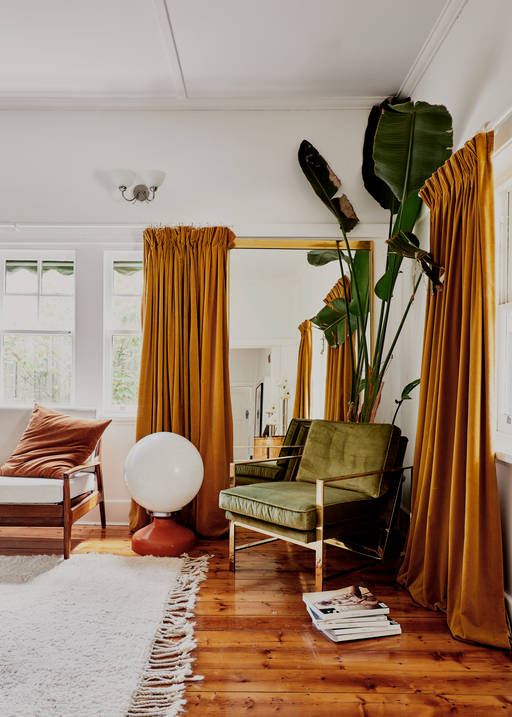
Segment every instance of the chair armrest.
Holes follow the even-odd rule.
[[[83,471],[101,465],[101,459],[97,458],[92,459],[92,460],[80,465],[76,466],[65,471],[63,475],[64,478],[68,477],[73,474],[77,472]]]
[[[414,468],[411,464],[408,466],[402,466],[390,469],[376,470],[368,472],[362,473],[353,474],[345,476],[332,477],[324,479],[317,479],[317,485],[319,481],[323,483],[328,483],[336,481],[345,480],[358,477],[363,477],[395,472]]]
[[[325,484],[335,481],[343,480],[351,478],[368,476],[407,470],[410,469],[412,474],[413,465],[408,465],[385,470],[368,472],[344,476],[334,477],[327,479],[316,479],[316,496],[317,532],[317,540],[323,540],[324,520],[324,507],[325,503],[324,496]]]

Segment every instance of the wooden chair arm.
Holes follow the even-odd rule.
[[[77,472],[81,471],[101,465],[101,459],[97,458],[92,459],[92,460],[80,465],[76,466],[65,471],[63,475],[64,478],[68,477],[73,474]]]

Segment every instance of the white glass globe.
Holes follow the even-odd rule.
[[[152,513],[166,513],[177,512],[193,499],[202,485],[204,471],[203,462],[199,452],[191,442],[180,435],[168,432],[157,432],[144,437],[133,446],[125,461],[125,480],[128,490],[135,501]]]

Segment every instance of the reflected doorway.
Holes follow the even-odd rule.
[[[233,422],[234,446],[234,460],[246,460],[251,458],[251,454],[250,447],[252,443],[251,438],[251,417],[252,387],[231,387],[231,394]]]

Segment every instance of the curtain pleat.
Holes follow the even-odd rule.
[[[499,503],[492,440],[495,345],[494,337],[495,303],[494,194],[492,162],[493,134],[479,134],[451,157],[427,182],[420,195],[430,209],[430,233],[431,251],[436,262],[445,268],[444,290],[428,297],[425,323],[412,500],[412,517],[405,558],[398,578],[420,605],[446,612],[448,624],[454,636],[461,639],[509,649],[504,602],[503,558]]]
[[[349,406],[351,387],[351,375],[352,371],[350,353],[352,346],[352,341],[347,339],[346,331],[345,343],[335,348],[327,346],[327,355],[324,419],[336,421],[346,421]],[[349,279],[345,276],[345,291],[344,291],[341,277],[323,301],[327,304],[334,299],[340,298],[345,299],[345,292],[347,300],[351,302],[351,288]]]
[[[301,334],[301,338],[299,346],[297,376],[295,396],[293,413],[293,417],[308,419],[311,417],[311,384],[312,362],[312,325],[309,320],[305,320],[298,328]]]
[[[227,253],[235,237],[226,227],[195,228],[182,226],[170,228],[149,229],[144,232],[144,283],[142,301],[142,351],[136,431],[136,441],[153,432],[168,431],[183,435],[197,447],[203,459],[205,471],[203,484],[196,498],[184,511],[180,519],[201,535],[217,538],[228,529],[224,513],[218,507],[218,493],[229,484],[229,464],[232,460],[233,440],[228,358],[227,279]],[[146,511],[133,500],[129,525],[134,531],[148,523]]]

